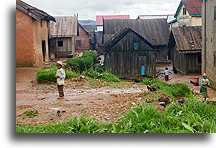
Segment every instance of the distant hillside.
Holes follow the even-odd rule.
[[[95,26],[96,25],[96,21],[92,20],[78,20],[78,22],[82,25],[94,25]]]

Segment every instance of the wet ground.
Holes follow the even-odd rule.
[[[106,82],[95,80],[92,82],[86,78],[80,79],[67,80],[64,88],[65,95],[64,99],[57,99],[58,97],[57,89],[55,84],[37,84],[36,79],[36,72],[39,70],[36,68],[17,68],[16,71],[16,117],[17,124],[44,124],[58,121],[62,121],[71,117],[77,117],[84,116],[88,117],[93,118],[101,122],[117,122],[125,112],[126,112],[134,105],[138,103],[146,103],[146,98],[139,96],[146,90],[146,86],[131,82],[126,82],[121,85],[104,85]],[[188,84],[195,92],[199,92],[199,86],[194,86],[188,82],[192,79],[197,75],[192,75],[172,74],[170,79],[167,83],[172,83],[183,82]],[[38,115],[34,117],[30,118],[23,114],[25,111],[29,111],[32,110],[38,110]],[[215,99],[215,91],[209,88],[210,99],[213,100]],[[159,67],[158,69],[162,69],[165,67]]]

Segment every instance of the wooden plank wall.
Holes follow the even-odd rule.
[[[112,48],[105,56],[105,70],[121,78],[136,77],[141,76],[141,66],[138,62],[138,56],[146,56],[146,63],[144,63],[146,71],[146,76],[155,76],[156,72],[156,64],[155,59],[156,53],[152,50],[155,50],[146,45],[146,43],[133,33],[130,32],[124,37],[114,46]],[[139,42],[139,49],[141,50],[133,50],[133,43],[134,41]]]

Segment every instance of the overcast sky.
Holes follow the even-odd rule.
[[[130,18],[134,19],[138,17],[138,15],[147,15],[152,14],[150,15],[165,14],[173,14],[175,13],[179,3],[180,3],[180,0],[23,0],[23,1],[44,11],[51,15],[56,16],[70,16],[78,13],[79,19],[79,20],[90,19],[95,20],[97,14],[98,15],[130,15]]]

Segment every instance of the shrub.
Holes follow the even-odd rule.
[[[91,78],[104,80],[108,82],[119,82],[120,81],[119,78],[112,74],[106,72],[100,73],[99,73],[95,71],[91,68],[91,69],[88,70],[82,73],[82,75],[86,76]]]
[[[81,57],[69,59],[63,63],[67,63],[66,64],[65,68],[71,68],[75,70],[75,72],[79,73],[83,73],[82,72],[87,70],[91,68],[93,68],[94,64],[95,63],[97,58],[95,53],[93,52],[88,51],[84,51],[83,54],[83,56]]]
[[[49,67],[44,67],[40,69],[37,73],[36,78],[38,83],[43,83],[52,82],[56,82],[56,78],[55,77],[57,69],[57,66],[55,65],[53,65]],[[66,70],[65,69],[66,79],[68,79],[73,77],[77,77],[78,75],[77,73],[73,73]]]
[[[95,70],[96,72],[101,73],[105,72],[105,70],[104,66],[100,65],[96,65]]]
[[[187,85],[183,83],[169,84],[156,79],[144,79],[142,83],[141,84],[153,86],[155,86],[159,87],[158,93],[159,92],[163,93],[167,96],[173,99],[179,97],[185,97],[189,95],[190,94],[190,90]]]

